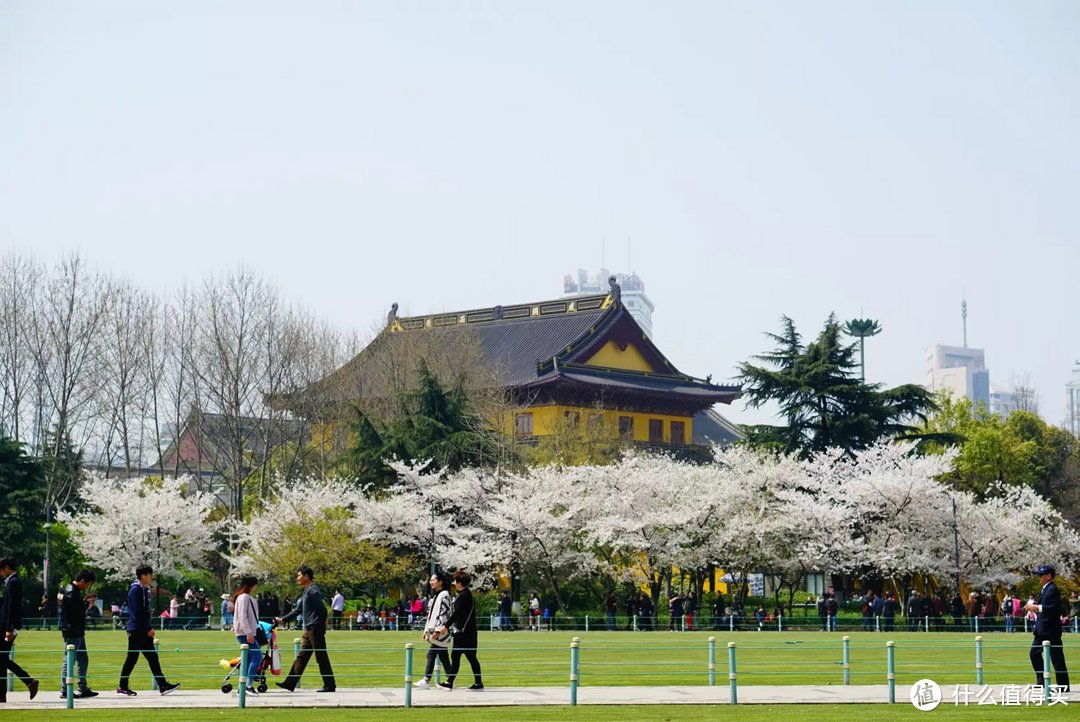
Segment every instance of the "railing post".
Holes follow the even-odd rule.
[[[1044,700],[1048,703],[1050,699],[1051,685],[1051,642],[1045,639],[1042,643],[1043,671],[1043,692]]]
[[[577,706],[577,693],[579,681],[579,637],[574,637],[571,643],[570,686],[570,706]]]
[[[778,630],[778,632],[783,632],[783,619],[784,619],[783,615],[779,615],[777,618]]]
[[[895,641],[887,641],[887,669],[888,691],[888,700],[891,705],[895,703]]]
[[[925,630],[928,634],[930,631],[930,616],[928,615],[924,617]]]
[[[730,704],[737,704],[737,683],[736,660],[736,642],[728,642],[729,690],[729,700]]]
[[[404,703],[405,708],[412,708],[412,673],[413,653],[414,645],[411,643],[406,643],[405,648]]]
[[[983,673],[983,636],[975,636],[975,642],[976,670],[977,684],[981,686],[983,683],[984,674]]]
[[[295,637],[293,641],[294,655],[294,660],[299,656],[301,649],[301,639]],[[296,688],[301,688],[301,681],[298,677],[297,681]]]
[[[585,617],[585,625],[584,627],[586,632],[590,631],[589,630],[589,617],[587,614]]]
[[[975,624],[975,630],[976,634],[980,633],[980,620],[977,616],[974,618]]]
[[[240,709],[246,709],[246,696],[247,688],[250,683],[247,673],[248,669],[249,645],[245,643],[241,645],[240,666],[238,678],[239,685],[238,690],[238,705]]]
[[[14,672],[8,671],[6,679],[7,690],[8,694],[14,692]],[[13,661],[15,657],[15,650],[13,646],[8,652],[8,658]]]
[[[1029,621],[1026,615],[1024,617],[1024,630],[1025,634],[1029,633],[1028,622]]]
[[[65,691],[66,709],[74,709],[75,659],[75,645],[69,643],[65,648],[65,668],[64,682],[66,685]]]
[[[633,621],[632,628],[634,632],[638,631],[638,622],[637,624],[638,615],[634,613],[633,617]]]
[[[160,648],[160,640],[156,637],[153,638],[153,644],[155,655],[157,655],[160,662],[160,656],[159,652]],[[158,690],[158,685],[157,678],[152,674],[152,690]]]
[[[729,631],[732,632],[734,631],[734,614],[729,614]]]
[[[842,639],[842,658],[843,680],[843,685],[850,685],[850,636],[845,635]]]
[[[880,622],[881,619],[880,615],[875,615],[875,629],[876,633],[881,631],[881,627]]]
[[[716,660],[715,656],[716,648],[716,639],[713,635],[708,638],[708,673],[709,685],[710,687],[715,686],[715,676]]]

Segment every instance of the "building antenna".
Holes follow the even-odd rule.
[[[966,298],[962,300],[961,309],[963,332],[963,347],[968,348],[967,331],[967,317],[968,315]]]

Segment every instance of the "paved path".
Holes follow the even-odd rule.
[[[729,695],[727,686],[607,687],[584,687],[578,689],[578,703],[584,705],[698,704],[729,704]],[[478,693],[460,689],[449,692],[439,689],[413,690],[412,700],[413,706],[488,706],[569,705],[569,687],[514,687],[510,688],[489,688]],[[887,685],[871,686],[745,686],[738,689],[739,704],[854,703],[886,703],[889,697]],[[335,694],[323,694],[301,688],[292,694],[276,689],[263,695],[247,697],[248,708],[273,707],[404,707],[404,688],[340,688]],[[180,690],[164,698],[153,691],[141,691],[136,698],[117,697],[110,692],[90,700],[75,700],[76,708],[210,708],[237,707],[237,693],[223,694],[217,690]],[[6,709],[64,709],[65,704],[55,692],[42,692],[33,702],[24,690],[9,694]],[[896,695],[898,702],[908,704],[908,687],[897,686]]]

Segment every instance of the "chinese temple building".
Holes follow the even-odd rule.
[[[489,383],[502,391],[510,409],[499,423],[512,426],[515,437],[524,442],[541,438],[569,424],[601,425],[626,441],[649,446],[688,446],[706,439],[695,434],[695,416],[715,434],[723,435],[711,410],[716,403],[729,404],[739,396],[739,386],[717,384],[682,373],[654,344],[621,301],[621,288],[612,277],[609,293],[414,317],[398,317],[395,303],[384,330],[354,359],[319,384],[339,398],[362,399],[365,390],[383,385],[372,381],[374,369],[394,367],[392,360],[409,358],[405,348],[437,349],[457,345],[474,349],[471,363],[483,364]],[[708,441],[725,441],[710,435]]]

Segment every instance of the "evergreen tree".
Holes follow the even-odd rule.
[[[21,444],[10,438],[0,437],[0,497],[3,501],[0,513],[0,542],[3,546],[3,551],[12,554],[23,563],[43,553],[43,537],[40,525],[45,521],[46,477],[42,463],[25,453]]]
[[[448,390],[425,363],[422,359],[418,369],[416,387],[399,398],[399,415],[382,429],[358,408],[351,428],[354,438],[346,454],[346,468],[367,490],[382,489],[396,477],[384,463],[384,459],[394,458],[409,462],[431,460],[431,471],[457,471],[466,466],[482,466],[492,464],[498,456],[495,437],[485,421],[473,413],[462,379],[458,379]]]
[[[780,415],[788,422],[783,426],[760,425],[744,427],[750,445],[807,456],[834,446],[850,451],[867,448],[882,437],[916,438],[918,430],[912,423],[917,420],[924,421],[934,406],[932,395],[920,385],[910,384],[887,389],[861,381],[855,345],[842,343],[841,328],[832,314],[815,341],[804,345],[791,319],[784,316],[781,334],[766,334],[778,345],[775,349],[754,357],[762,366],[746,362],[740,365],[740,378],[747,403],[755,409],[773,401],[779,405]]]

